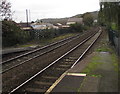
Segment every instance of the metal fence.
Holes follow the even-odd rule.
[[[109,30],[108,32],[109,36],[109,40],[111,43],[115,48],[118,55],[120,56],[120,37],[118,32],[113,30]]]

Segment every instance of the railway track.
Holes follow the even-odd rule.
[[[3,73],[9,71],[9,70],[18,66],[25,63],[26,62],[27,62],[33,59],[43,55],[51,51],[53,51],[53,50],[58,48],[76,39],[80,37],[79,33],[78,35],[71,37],[69,37],[65,39],[61,40],[57,42],[55,42],[40,48],[34,50],[20,55],[13,58],[11,58],[7,60],[0,63],[1,65],[2,63],[2,72],[0,72],[1,73]]]
[[[35,50],[29,52],[15,57],[2,62],[2,63],[0,63],[1,64],[2,64],[2,72],[0,72],[0,73],[4,73],[8,71],[21,65],[26,63],[27,62],[31,61],[32,60],[48,53],[55,50],[56,49],[57,49],[65,45],[74,41],[75,43],[78,38],[78,41],[81,36],[87,37],[85,36],[91,34],[88,32],[86,33],[82,35],[78,35],[64,39],[62,40],[51,44],[43,47],[41,48],[39,48]]]
[[[2,55],[3,57],[2,58],[2,62],[0,62],[0,64],[2,64],[7,63],[19,58],[29,55],[36,52],[37,51],[48,48],[49,47],[51,47],[58,44],[63,42],[68,41],[71,39],[76,38],[74,37],[79,36],[79,34],[76,35],[71,37],[69,37],[64,39],[56,42],[51,43],[45,46],[41,47],[34,48],[32,51],[25,51],[21,52],[23,51],[20,52],[16,52],[10,53],[7,55],[8,54]],[[14,56],[14,54],[15,54],[15,55]],[[9,58],[9,56],[10,56],[10,57]]]
[[[79,60],[80,62],[80,60],[92,46],[99,37],[101,33],[101,30],[99,30],[99,32],[90,36],[86,39],[78,44],[74,47],[65,53],[61,56],[59,57],[51,63],[47,65],[47,66],[43,68],[38,72],[34,75],[32,76],[28,79],[19,85],[15,87],[11,90],[8,92],[10,93],[23,92],[21,93],[30,92],[46,92],[53,83],[66,71],[70,68],[71,68],[76,65]]]
[[[23,51],[17,52],[13,52],[5,54],[2,54],[2,61],[0,63],[1,63],[8,60],[20,55],[24,54],[28,52],[32,51],[32,49],[30,50]],[[35,49],[37,48],[33,48],[33,50]]]

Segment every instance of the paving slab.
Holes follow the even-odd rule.
[[[84,68],[88,65],[92,58],[92,57],[96,55],[96,52],[93,52],[93,53],[89,55],[84,59],[79,62],[72,68],[68,70],[68,73],[81,73]]]
[[[57,92],[78,92],[80,87],[80,85],[82,82],[84,78],[84,76],[76,76],[70,75],[66,75],[62,80],[59,84],[58,82],[58,84],[52,91],[52,93]]]
[[[82,84],[79,92],[98,92],[99,85],[100,79],[100,77],[86,76]]]
[[[4,49],[0,52],[2,52],[2,54],[6,54],[18,52],[30,50],[34,49],[38,46],[29,46],[31,47],[26,47],[16,48],[12,48]]]
[[[72,68],[67,71],[67,73],[65,73],[60,82],[54,86],[54,83],[53,86],[50,86],[54,88],[51,89],[51,93],[60,92],[74,92],[72,93],[80,92],[80,89],[83,82],[86,77],[86,74],[80,72],[82,72],[82,68],[83,70],[89,62],[88,61],[95,53],[92,54],[86,57],[88,58],[89,58],[89,59],[85,59],[80,62],[77,64]]]
[[[90,94],[94,94],[94,92],[100,92],[100,94],[103,93],[120,94],[118,90],[118,71],[116,67],[114,66],[118,64],[119,63],[114,61],[112,55],[115,54],[113,50],[112,53],[111,51],[112,49],[109,47],[108,42],[108,37],[105,35],[102,39],[100,43],[99,43],[96,51],[86,57],[72,68],[73,69],[69,69],[62,79],[55,85],[52,91],[53,92],[75,92],[75,94],[79,92],[80,94],[84,94],[84,92],[86,92],[85,94],[88,92],[88,93],[89,94],[89,92],[93,92]],[[72,74],[79,74],[83,73],[87,74],[87,75],[83,77],[79,76],[76,76],[68,75],[69,73]],[[87,72],[83,71],[92,63],[93,63],[93,66],[90,65],[91,70]]]
[[[101,81],[99,87],[99,92],[118,92],[118,71],[116,71],[114,65],[111,54],[108,52],[101,52],[101,54],[100,52],[98,56],[101,58],[100,61],[101,62],[103,63],[99,66],[98,67],[93,73],[97,73],[98,74],[99,73],[102,77],[101,76]]]
[[[113,61],[111,57],[111,54],[108,52],[95,52],[91,54],[74,66],[73,68],[69,69],[65,75],[59,83],[52,89],[52,93],[57,92],[75,92],[73,93],[80,92],[78,93],[87,92],[112,92],[110,93],[114,92],[118,92],[118,74],[115,70],[113,65]],[[98,63],[100,62],[99,66],[95,66],[97,67],[89,74],[85,75],[83,74],[86,74],[82,72],[90,62],[95,55],[95,57],[97,56],[99,57],[99,61],[95,61],[93,62],[98,62]],[[81,75],[82,73],[83,75]]]

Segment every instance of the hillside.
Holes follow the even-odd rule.
[[[42,19],[41,18],[42,22],[55,24],[57,23],[66,24],[66,23],[69,18],[49,18],[47,19]]]
[[[96,19],[98,18],[98,11],[93,11],[95,12],[86,12],[89,13],[94,17],[92,18]],[[76,18],[82,17],[83,14],[78,14],[74,16],[71,17],[78,17]]]
[[[78,18],[82,17],[83,14],[78,14],[76,15],[71,17],[65,18],[50,18],[46,19],[42,19],[41,18],[42,22],[56,24],[57,23],[66,24],[66,22],[67,22],[69,18]],[[97,19],[98,17],[98,11],[93,11],[95,12],[89,12],[87,13],[91,13],[94,19]]]

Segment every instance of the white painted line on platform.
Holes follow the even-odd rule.
[[[67,75],[74,76],[86,76],[86,74],[82,73],[67,73]]]

